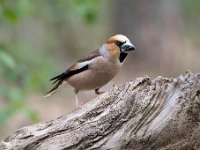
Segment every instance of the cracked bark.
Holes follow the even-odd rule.
[[[15,148],[18,149],[36,150],[83,149],[129,149],[141,150],[146,149],[162,150],[169,149],[173,150],[182,149],[200,149],[200,74],[195,74],[187,72],[174,79],[159,77],[153,80],[151,80],[146,76],[138,78],[123,85],[117,86],[93,100],[89,102],[82,107],[75,110],[69,114],[61,117],[57,119],[28,126],[18,130],[5,139],[2,143],[2,147],[9,149]]]

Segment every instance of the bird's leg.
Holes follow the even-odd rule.
[[[80,107],[78,97],[78,92],[80,92],[76,89],[74,89],[75,96],[76,102],[76,107]]]
[[[105,93],[106,92],[100,92],[99,89],[100,88],[96,89],[95,88],[95,93],[98,95]]]

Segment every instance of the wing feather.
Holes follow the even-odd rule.
[[[91,52],[89,55],[83,58],[78,61],[77,62],[76,64],[71,66],[71,67],[61,74],[54,77],[49,80],[54,82],[52,83],[55,84],[53,88],[47,93],[46,97],[51,95],[52,94],[57,91],[57,90],[60,86],[61,84],[62,86],[63,81],[70,77],[74,75],[82,72],[88,70],[89,66],[92,62],[92,60],[96,57],[101,56],[98,50]]]

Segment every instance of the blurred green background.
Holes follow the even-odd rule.
[[[47,99],[42,97],[51,87],[50,78],[60,73],[69,67],[74,61],[99,47],[107,38],[115,34],[119,33],[127,35],[132,42],[136,47],[136,51],[129,55],[123,68],[119,74],[107,85],[102,89],[107,90],[111,88],[113,83],[120,84],[145,74],[153,78],[159,75],[167,77],[175,77],[187,70],[194,72],[200,72],[200,29],[200,2],[197,0],[166,0],[154,1],[126,0],[49,0],[0,0],[0,106],[0,139],[19,128],[40,121],[54,119],[71,111],[75,108],[73,88],[67,86],[51,97]],[[94,92],[79,93],[80,99],[84,102],[88,101],[95,97]]]

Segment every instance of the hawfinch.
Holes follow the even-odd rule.
[[[76,106],[79,106],[78,98],[77,95],[79,91],[90,90],[95,90],[95,94],[99,94],[104,93],[99,91],[99,89],[110,81],[119,71],[122,66],[127,55],[129,51],[135,50],[134,46],[126,36],[119,34],[116,35],[111,37],[110,37],[101,47],[94,51],[90,53],[86,56],[79,60],[77,62],[64,72],[57,76],[50,79],[50,81],[54,81],[53,84],[55,84],[53,88],[49,91],[45,97],[47,97],[56,92],[61,85],[66,82],[73,87],[74,87],[74,90],[76,98]]]

